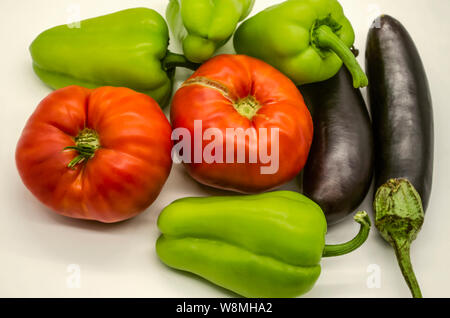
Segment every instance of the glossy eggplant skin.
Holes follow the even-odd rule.
[[[424,211],[428,205],[432,184],[433,164],[434,132],[432,101],[426,74],[418,51],[411,37],[400,22],[390,16],[384,15],[375,21],[368,34],[366,53],[366,69],[369,79],[369,86],[368,91],[374,131],[375,145],[375,183],[376,189],[392,178],[406,178],[411,182],[421,197]]]
[[[303,193],[317,203],[323,210],[329,225],[340,221],[355,210],[364,199],[370,187],[373,174],[374,153],[372,129],[369,115],[366,105],[359,89],[354,89],[351,76],[345,68],[341,68],[337,75],[326,81],[305,85],[299,88],[312,115],[314,124],[314,137],[308,160],[303,172]]]

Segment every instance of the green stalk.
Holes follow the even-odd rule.
[[[319,48],[331,50],[338,55],[352,75],[353,79],[353,84],[355,88],[364,87],[368,85],[368,79],[366,75],[358,63],[353,53],[341,40],[333,31],[329,26],[325,25],[321,25],[314,29],[313,34],[314,42]]]
[[[184,55],[178,54],[168,51],[165,57],[162,62],[163,68],[167,71],[169,71],[173,70],[178,67],[183,67],[194,71],[198,69],[201,64],[194,63],[189,61]]]
[[[414,298],[422,298],[422,294],[413,269],[410,258],[410,246],[412,242],[416,237],[424,221],[424,213],[420,196],[417,192],[412,184],[406,179],[391,179],[379,188],[376,193],[374,201],[375,217],[375,225],[384,239],[389,242],[394,249],[397,259],[399,265],[405,280]]]
[[[396,255],[402,274],[405,278],[407,284],[414,298],[422,298],[421,290],[412,267],[410,256],[410,243],[407,241],[403,241],[399,239],[393,240],[393,245]]]
[[[247,97],[239,100],[234,103],[233,102],[233,106],[240,115],[250,120],[255,116],[261,107],[261,106],[258,102],[254,97],[250,95],[250,96]]]
[[[345,243],[334,245],[325,245],[322,257],[331,257],[343,255],[347,254],[353,251],[361,246],[367,239],[370,231],[371,223],[370,219],[366,212],[363,211],[358,213],[354,216],[354,220],[361,225],[360,229],[357,235],[350,241]]]
[[[75,169],[76,165],[80,164],[94,157],[96,150],[100,148],[100,143],[98,134],[93,130],[88,128],[84,128],[78,135],[75,139],[75,146],[69,146],[64,148],[63,150],[73,150],[78,152],[78,156],[71,160],[69,164],[68,163],[68,168]]]

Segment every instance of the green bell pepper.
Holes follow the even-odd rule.
[[[170,0],[166,12],[166,17],[170,28],[176,37],[182,44],[185,56],[190,60],[197,63],[201,63],[212,57],[216,50],[225,44],[230,38],[234,32],[239,21],[243,20],[249,14],[253,7],[254,0]]]
[[[312,83],[326,80],[334,76],[344,63],[353,76],[354,88],[368,86],[368,79],[349,48],[353,45],[355,37],[353,29],[349,21],[344,15],[341,5],[335,0],[289,0],[268,8],[242,23],[234,35],[234,46],[237,52],[262,59],[280,70],[288,76],[298,85]]]
[[[167,104],[171,96],[173,78],[176,66],[184,66],[190,68],[197,67],[193,63],[189,62],[182,56],[167,51],[169,40],[167,24],[161,15],[154,10],[143,8],[134,8],[79,22],[81,27],[72,27],[65,25],[55,27],[41,33],[33,42],[30,47],[34,70],[38,77],[49,86],[56,89],[71,85],[77,85],[92,88],[103,86],[125,86],[153,97],[162,106]]]
[[[313,286],[321,272],[320,261],[322,256],[335,256],[348,253],[359,247],[367,238],[370,228],[370,220],[365,212],[356,213],[355,220],[362,225],[360,231],[352,241],[338,245],[325,245],[325,236],[327,229],[326,219],[320,207],[308,198],[296,192],[279,191],[255,195],[222,197],[186,198],[177,200],[164,209],[158,218],[158,226],[162,234],[156,242],[156,251],[161,260],[170,267],[194,273],[216,284],[246,297],[293,297],[308,292]]]

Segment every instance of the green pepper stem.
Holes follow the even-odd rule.
[[[94,157],[96,150],[100,148],[100,144],[98,134],[93,130],[88,128],[84,128],[78,135],[75,139],[75,146],[69,146],[64,148],[63,150],[73,150],[78,152],[78,156],[71,160],[69,164],[68,163],[68,168],[75,169],[76,165],[84,162]]]
[[[361,225],[360,229],[357,235],[350,241],[342,244],[332,245],[325,245],[323,253],[323,257],[332,257],[347,254],[353,251],[361,246],[367,239],[370,231],[371,223],[370,219],[368,214],[364,211],[358,213],[354,216],[354,220]]]
[[[393,246],[396,254],[397,260],[404,278],[414,298],[422,298],[422,294],[417,280],[413,269],[410,257],[410,244],[408,241],[393,238]]]
[[[364,87],[368,85],[368,79],[365,73],[361,68],[352,52],[341,40],[332,30],[328,25],[322,25],[316,29],[315,28],[314,34],[316,42],[321,48],[325,49],[329,49],[336,53],[343,62],[352,75],[353,79],[353,84],[355,88]]]
[[[172,70],[178,67],[183,67],[194,71],[198,69],[198,68],[201,64],[194,63],[189,61],[184,55],[178,54],[168,51],[165,57],[162,62],[163,68],[167,71]]]

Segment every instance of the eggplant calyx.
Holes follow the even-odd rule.
[[[424,221],[424,213],[420,196],[411,183],[406,179],[391,179],[377,189],[374,202],[374,208],[376,213],[375,222],[376,227],[384,239],[394,248],[399,265],[403,275],[414,298],[421,298],[422,294],[413,270],[410,258],[410,246],[420,230]]]

